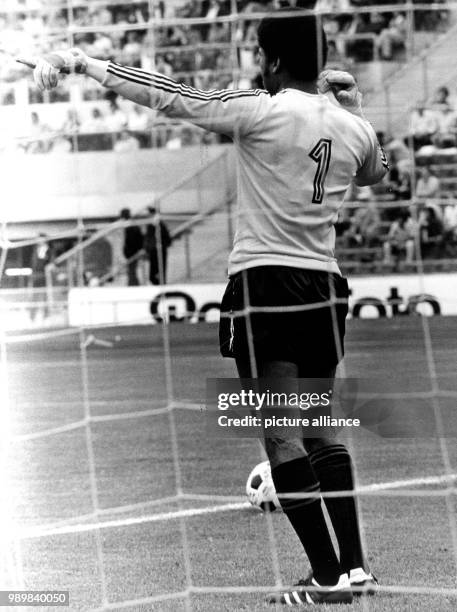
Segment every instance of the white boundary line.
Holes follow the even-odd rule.
[[[80,331],[79,328],[66,328],[59,330],[52,330],[48,331],[15,335],[6,336],[6,340],[7,344],[14,344],[30,342],[42,340],[53,340],[57,337],[75,336],[75,338]]]
[[[102,529],[115,528],[193,517],[231,511],[243,510],[251,507],[249,503],[240,501],[219,505],[150,514],[135,517],[111,520],[94,523],[67,525],[50,529],[42,526],[33,527],[24,529],[15,534],[18,539],[32,539],[60,535],[89,532]],[[433,491],[402,490],[401,495],[408,496],[443,496],[456,491],[451,485],[457,478],[457,472],[449,475],[424,477],[424,478],[409,479],[373,484],[360,487],[356,489],[356,493],[371,494],[379,494],[383,492],[388,495],[395,495],[389,491],[410,486],[449,484],[450,488]]]
[[[143,418],[171,413],[169,411],[180,409],[184,410],[201,411],[202,407],[197,404],[191,404],[187,405],[174,402],[161,408],[156,408],[120,413],[95,415],[64,425],[27,434],[17,434],[12,437],[13,441],[19,443],[48,437],[53,435],[57,435],[82,428],[91,423],[97,424],[98,423]],[[81,400],[80,404],[83,404],[83,400]]]
[[[457,480],[457,473],[453,473],[449,475],[433,476],[425,477],[401,480],[383,483],[375,483],[361,487],[360,490],[370,491],[374,491],[390,489],[395,489],[409,486],[428,485],[434,485],[452,482],[452,481]]]
[[[140,606],[157,604],[166,601],[171,601],[184,598],[190,595],[227,595],[262,594],[278,592],[284,589],[284,587],[278,586],[265,586],[249,585],[251,586],[225,587],[203,586],[192,586],[184,591],[178,592],[168,593],[147,597],[117,602],[108,602],[101,606],[91,611],[94,612],[102,612],[110,610],[117,610],[129,608],[136,608]],[[378,593],[394,594],[439,596],[452,597],[457,595],[457,589],[452,587],[413,586],[403,585],[380,585],[377,589]]]

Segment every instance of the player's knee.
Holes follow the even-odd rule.
[[[325,448],[331,447],[335,442],[335,438],[325,437],[318,438],[304,438],[303,441],[304,447],[308,455],[309,454],[318,451]]]
[[[265,448],[272,469],[280,465],[306,456],[306,452],[301,439],[297,438],[277,438],[267,438],[265,441]]]

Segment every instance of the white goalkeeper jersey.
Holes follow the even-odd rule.
[[[307,93],[294,89],[285,89],[273,97],[261,90],[225,90],[201,91],[179,83],[165,76],[108,62],[103,85],[136,102],[164,112],[167,116],[187,120],[206,129],[232,137],[237,151],[238,198],[238,216],[233,249],[229,258],[229,275],[250,267],[266,265],[281,265],[340,273],[334,254],[335,242],[335,223],[346,192],[353,179],[359,186],[377,183],[389,169],[371,124],[349,112],[324,95]]]

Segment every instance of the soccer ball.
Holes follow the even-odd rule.
[[[264,461],[256,466],[249,475],[246,485],[246,492],[249,502],[255,507],[263,511],[273,511],[281,507],[277,496],[271,474],[270,464],[269,461]]]

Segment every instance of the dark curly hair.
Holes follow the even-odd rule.
[[[299,10],[290,7],[281,9],[262,19],[258,29],[258,39],[259,45],[263,50],[269,62],[279,59],[282,67],[292,77],[298,80],[309,82],[315,80],[326,63],[327,55],[327,41],[325,32],[322,26],[322,20],[312,14],[304,16],[281,16],[281,13]]]

